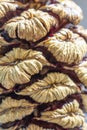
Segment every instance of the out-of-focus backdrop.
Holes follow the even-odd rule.
[[[83,19],[80,24],[83,25],[87,30],[87,0],[73,0],[82,8],[83,12],[83,16],[84,15]],[[86,120],[83,130],[87,130],[87,113],[85,114]]]
[[[83,25],[87,30],[87,0],[72,0],[74,1],[82,8],[84,17],[83,18],[83,19],[80,24]],[[86,122],[85,122],[83,130],[87,130],[87,113],[85,113]]]
[[[87,27],[87,0],[74,0],[82,9],[83,11],[84,17],[81,23],[79,24],[82,24],[86,29]]]

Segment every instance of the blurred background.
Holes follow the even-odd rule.
[[[79,24],[82,24],[86,29],[87,27],[87,0],[73,0],[82,8],[84,16],[83,21]]]
[[[87,0],[72,0],[74,1],[82,8],[84,17],[83,18],[83,19],[80,24],[83,25],[86,29],[87,27]],[[84,129],[82,130],[87,130],[87,112],[85,115],[86,119],[86,124],[85,122]]]

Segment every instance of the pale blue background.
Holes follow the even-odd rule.
[[[72,0],[74,1],[82,8],[84,16],[83,19],[80,24],[84,26],[86,29],[87,27],[87,0]],[[86,120],[87,123],[87,113],[85,114]]]
[[[81,7],[83,11],[84,17],[80,24],[82,24],[86,29],[87,27],[87,0],[74,0],[79,6],[80,4],[80,8]]]

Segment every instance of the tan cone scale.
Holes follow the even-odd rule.
[[[77,101],[75,99],[74,101],[66,104],[60,109],[58,109],[54,111],[49,111],[43,112],[41,113],[41,117],[40,118],[36,118],[37,120],[41,120],[54,123],[58,123],[60,125],[64,127],[62,128],[73,128],[78,125],[79,126],[81,126],[84,122],[84,117],[83,112],[79,109],[79,105]]]
[[[0,19],[4,17],[5,16],[7,12],[11,11],[15,11],[18,6],[18,5],[11,2],[11,0],[1,0],[0,3]]]
[[[33,9],[30,9],[24,12],[18,17],[12,19],[6,23],[4,29],[5,27],[5,29],[8,33],[9,37],[14,38],[16,38],[16,30],[17,32],[17,36],[21,39],[26,39],[28,41],[32,41],[34,42],[41,39],[41,38],[45,37],[50,30],[53,26],[58,26],[59,22],[59,19],[57,19],[54,17],[45,12],[38,10],[40,11],[37,11]],[[58,4],[57,3],[58,7],[52,4],[52,8],[51,6],[50,8],[51,5],[48,5],[45,9],[45,11],[47,7],[47,11],[51,11],[49,10],[53,8],[53,12],[54,14],[58,15],[58,17],[62,20],[66,18],[70,20],[70,22],[74,22],[74,24],[78,24],[79,22],[82,18],[82,13],[80,8],[75,4],[71,1],[69,1],[69,6],[67,3],[65,7],[63,4]],[[76,9],[77,10],[73,12],[72,9],[74,5]],[[70,12],[69,14],[67,11],[67,9],[68,7]],[[69,8],[69,7],[71,3],[71,5],[73,5],[71,9],[71,7]],[[36,30],[38,33],[38,35],[36,35]],[[27,33],[28,35],[28,36],[24,34]],[[34,31],[33,29],[34,26]],[[55,12],[54,10],[55,8]],[[57,14],[56,13],[57,11]],[[77,13],[78,12],[80,13]],[[27,26],[28,25],[30,26]]]
[[[64,20],[62,19],[69,20],[71,23],[78,24],[81,19],[83,18],[81,9],[72,1],[70,0],[64,0],[60,2],[60,0],[56,0],[57,3],[57,1],[61,3],[60,4],[56,3],[57,4],[47,5],[46,6],[41,8],[42,9],[44,9],[48,11],[51,11],[55,14],[59,16],[61,22],[62,21]],[[74,11],[73,9],[74,7]]]
[[[87,93],[87,60],[86,56],[87,52],[87,29],[79,25],[78,25],[83,18],[83,14],[81,9],[76,3],[71,0],[0,0],[0,130],[82,130],[85,123],[85,112],[87,109],[86,101]]]
[[[4,123],[12,121],[19,119],[21,119],[27,115],[31,114],[34,110],[34,109],[37,105],[38,104],[34,104],[30,103],[27,101],[23,99],[24,100],[16,100],[9,97],[7,98],[6,99],[2,101],[2,103],[0,107],[0,123]]]
[[[27,50],[19,48],[14,48],[13,50],[8,53],[6,53],[6,56],[2,57],[0,60],[0,71],[2,74],[0,78],[0,82],[5,88],[9,89],[15,86],[16,82],[18,84],[21,84],[29,82],[32,75],[39,73],[39,71],[41,71],[43,67],[47,62],[47,61],[43,56],[41,52],[39,52],[31,50]],[[4,80],[3,78],[4,76]]]
[[[58,21],[52,16],[45,12],[39,11],[41,10],[36,11],[35,9],[30,9],[24,12],[18,17],[12,19],[7,22],[5,26],[5,30],[8,32],[9,36],[9,37],[14,38],[16,38],[16,32],[17,30],[17,34],[20,39],[26,39],[27,41],[31,41],[35,42],[35,41],[39,40],[45,36],[46,36],[46,35],[50,30],[53,26],[58,26]],[[37,34],[38,31],[38,36]]]
[[[42,103],[52,102],[56,100],[58,101],[63,99],[69,95],[76,93],[80,93],[80,91],[78,87],[74,83],[68,76],[61,73],[50,73],[42,80],[38,80],[40,81],[36,82],[30,86],[28,86],[20,92],[17,94],[22,95],[27,95],[34,99],[36,101]]]
[[[58,61],[63,62],[69,64],[76,64],[80,62],[86,54],[87,50],[87,44],[85,40],[77,34],[74,33],[68,29],[64,29],[66,28],[62,29],[52,37],[47,40],[42,42],[37,45],[40,46],[45,46],[49,52],[51,52],[56,59]]]

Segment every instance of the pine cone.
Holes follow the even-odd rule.
[[[87,30],[77,24],[83,19],[82,9],[71,0],[31,0],[0,0],[0,9],[1,7],[0,16],[0,130],[63,130],[79,130],[83,129],[85,118],[84,112],[87,110],[86,100],[83,99],[87,97],[87,60],[86,56],[87,50]]]

